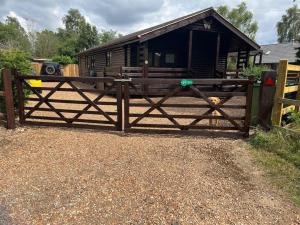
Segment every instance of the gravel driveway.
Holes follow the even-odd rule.
[[[174,224],[300,224],[299,210],[294,206],[281,194],[268,185],[262,171],[254,165],[248,151],[244,147],[244,142],[233,136],[215,138],[213,134],[202,134],[202,136],[186,136],[127,134],[89,130],[50,128],[20,128],[12,132],[0,129],[0,225],[15,224]]]

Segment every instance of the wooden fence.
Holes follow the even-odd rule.
[[[79,69],[78,64],[67,64],[69,65],[65,65],[63,68],[63,75],[67,77],[79,77]]]
[[[280,60],[279,64],[277,80],[273,111],[272,118],[272,124],[277,126],[281,125],[282,116],[293,110],[299,111],[300,107],[300,66],[292,65],[288,63],[288,60]],[[287,95],[292,93],[296,94],[296,99],[290,99]]]
[[[1,78],[3,81],[3,87],[4,87],[3,91],[0,91],[0,97],[4,97],[5,101],[4,101],[6,112],[7,128],[10,129],[14,129],[15,127],[15,117],[14,108],[13,97],[12,80],[12,76],[11,71],[7,69],[3,69],[1,72]]]
[[[78,64],[67,64],[69,65],[64,65],[63,68],[63,75],[67,77],[79,77],[79,68]],[[32,64],[32,69],[34,70],[36,74],[40,74],[41,69],[42,67],[42,63],[32,63],[31,66]]]

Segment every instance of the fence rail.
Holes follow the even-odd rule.
[[[293,110],[299,111],[300,107],[300,66],[288,64],[288,60],[280,60],[279,65],[277,80],[276,87],[276,91],[273,110],[272,119],[272,124],[277,126],[281,125],[282,116],[288,113]],[[296,93],[296,99],[290,99],[287,95],[292,93]],[[290,80],[294,85],[288,85]]]

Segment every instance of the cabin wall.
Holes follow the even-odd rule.
[[[210,78],[214,77],[215,64],[216,60],[216,45],[217,37],[216,33],[194,31],[193,35],[192,58],[191,68],[193,73],[193,77],[198,78]]]

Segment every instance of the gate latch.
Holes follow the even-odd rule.
[[[193,84],[193,80],[191,80],[183,79],[182,81],[181,79],[180,85],[183,87],[187,87],[192,85]]]

